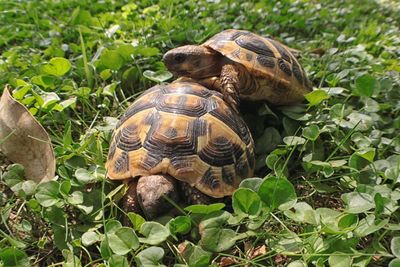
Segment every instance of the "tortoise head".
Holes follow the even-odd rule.
[[[203,78],[215,76],[220,74],[222,64],[221,60],[223,56],[216,51],[206,47],[193,45],[187,45],[181,47],[175,48],[169,51],[163,56],[163,60],[169,71],[171,71],[176,77],[185,76],[193,78]]]

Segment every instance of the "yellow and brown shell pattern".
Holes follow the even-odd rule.
[[[144,92],[127,110],[120,120],[113,135],[106,165],[108,178],[113,179],[125,179],[156,174],[168,174],[177,179],[195,187],[205,194],[216,198],[231,195],[238,186],[242,179],[253,175],[255,161],[253,140],[247,126],[240,116],[236,113],[223,101],[220,93],[208,89],[196,83],[179,81],[166,85],[157,85]]]
[[[312,86],[299,62],[286,46],[272,39],[263,37],[248,31],[230,29],[217,34],[204,43],[203,45],[212,48],[225,56],[231,60],[244,66],[250,74],[246,77],[248,80],[240,92],[241,97],[253,100],[261,100],[265,99],[274,104],[288,104],[298,102],[302,100],[304,95],[312,90]]]

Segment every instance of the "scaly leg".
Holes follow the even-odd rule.
[[[240,87],[239,72],[238,68],[234,65],[232,64],[227,64],[222,67],[221,74],[220,82],[221,84],[221,91],[223,95],[225,101],[237,112],[238,112],[239,100],[239,89]]]

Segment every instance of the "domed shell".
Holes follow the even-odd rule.
[[[271,82],[270,86],[275,88],[278,87],[282,90],[287,90],[297,92],[304,94],[311,91],[312,86],[300,64],[295,57],[286,46],[272,39],[263,37],[245,30],[241,30],[230,29],[221,32],[215,35],[202,45],[217,51],[231,60],[241,64],[254,76],[266,78]]]
[[[223,101],[220,93],[208,89],[196,83],[179,81],[166,85],[157,85],[147,90],[129,107],[121,118],[113,134],[106,165],[108,177],[113,180],[133,178],[156,174],[168,174],[177,179],[186,182],[208,195],[216,198],[231,195],[238,186],[242,179],[252,176],[255,162],[254,155],[254,144],[248,128],[240,116],[236,113]]]

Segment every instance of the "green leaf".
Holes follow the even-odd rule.
[[[44,207],[49,207],[56,204],[56,203],[60,201],[59,195],[59,183],[55,181],[50,181],[48,182],[39,184],[37,188],[37,192],[35,196],[40,205]]]
[[[378,89],[378,83],[376,79],[372,76],[368,74],[364,74],[356,79],[355,84],[355,88],[354,92],[356,95],[363,96],[371,97],[373,95],[374,91]]]
[[[128,212],[128,214],[127,215],[135,231],[139,231],[141,226],[146,220],[140,215],[133,212]]]
[[[292,209],[296,210],[295,211],[294,213],[292,210],[286,210],[284,213],[286,216],[297,222],[304,223],[306,223],[314,225],[319,225],[320,221],[320,217],[319,216],[311,206],[305,202],[299,202],[294,205]]]
[[[83,168],[80,168],[75,171],[75,176],[77,180],[83,184],[85,184],[96,181],[97,179],[95,175],[87,170]]]
[[[68,72],[71,68],[71,64],[68,59],[63,58],[59,57],[55,57],[50,60],[48,64],[44,65],[42,68],[43,72],[44,72],[51,75],[58,76],[62,76]]]
[[[146,248],[136,255],[135,260],[137,264],[138,267],[161,267],[166,265],[159,264],[164,256],[164,251],[161,247],[152,247]]]
[[[354,230],[354,234],[359,237],[363,237],[375,232],[381,229],[388,223],[388,219],[383,220],[377,219],[376,220],[375,215],[369,215],[364,218],[365,219],[360,220],[360,221],[356,229]]]
[[[375,148],[365,148],[365,149],[357,151],[356,154],[372,163],[374,159],[375,155]]]
[[[81,238],[83,246],[90,246],[95,243],[99,241],[100,241],[100,237],[97,233],[92,231],[88,231],[83,234]]]
[[[341,255],[337,252],[334,252],[335,255],[333,255],[329,256],[328,260],[329,264],[330,267],[347,267],[351,266],[351,257],[347,255]]]
[[[118,255],[124,255],[131,251],[132,250],[136,250],[139,246],[139,241],[133,229],[126,227],[121,227],[113,233],[109,234],[108,235],[108,242],[109,246],[113,252],[114,253]]]
[[[239,188],[247,188],[252,190],[256,192],[258,192],[259,188],[263,181],[263,179],[256,177],[252,178],[247,178],[243,180],[242,181],[239,186]]]
[[[297,198],[294,187],[288,180],[281,178],[274,177],[270,177],[266,179],[261,185],[259,189],[258,193],[262,201],[263,201],[272,209],[278,208],[282,210],[290,209],[297,202]]]
[[[170,233],[168,228],[157,222],[146,222],[144,223],[143,223],[140,229],[140,233],[146,238],[139,238],[140,242],[152,245],[156,245],[161,243],[163,242],[169,237]]]
[[[157,71],[156,72],[149,70],[147,70],[143,72],[143,76],[150,80],[157,82],[163,82],[168,80],[172,78],[174,76],[168,71],[163,71],[165,70]]]
[[[82,267],[82,265],[80,259],[76,256],[70,250],[64,249],[62,250],[62,254],[65,260],[64,259],[63,267]]]
[[[225,204],[221,203],[215,203],[213,204],[208,205],[200,204],[192,205],[185,208],[184,209],[184,210],[194,214],[207,214],[223,209],[225,206]]]
[[[388,266],[389,267],[400,267],[400,259],[396,258],[392,260],[391,260]]]
[[[393,255],[400,259],[400,236],[396,236],[394,237],[393,237],[390,243],[390,247]]]
[[[234,193],[232,197],[232,205],[234,210],[236,214],[240,215],[253,216],[258,215],[261,209],[261,203],[260,198],[257,193],[250,189],[244,188],[238,188]]]
[[[234,245],[236,241],[237,236],[235,231],[228,229],[223,228],[231,216],[228,212],[224,211],[217,211],[217,212],[207,215],[208,217],[203,220],[199,225],[199,229],[201,237],[200,243],[203,248],[209,251],[216,252],[220,252],[228,249]]]
[[[296,136],[287,136],[283,138],[283,141],[286,145],[291,146],[300,145],[304,144],[306,140],[304,138]]]
[[[100,59],[99,59],[102,65],[109,69],[114,70],[118,70],[123,66],[124,62],[124,58],[115,50],[111,50],[105,49],[102,53]]]
[[[109,267],[126,267],[130,266],[128,261],[126,257],[119,255],[113,255],[108,259]]]
[[[191,225],[191,220],[189,217],[185,216],[177,216],[169,221],[168,223],[168,227],[171,233],[174,234],[186,234],[190,232],[192,224]]]
[[[352,192],[343,194],[342,195],[341,197],[344,202],[346,206],[345,211],[349,213],[355,213],[355,214],[364,212],[369,210],[375,207],[375,204],[373,198],[370,194],[355,192]]]
[[[316,125],[310,125],[309,127],[305,127],[303,130],[303,131],[302,135],[306,138],[312,141],[314,141],[318,138],[320,131],[318,126]]]
[[[25,252],[16,248],[10,248],[12,247],[8,248],[4,248],[0,250],[0,259],[2,262],[3,266],[8,267],[27,267],[31,266],[29,260],[28,256],[25,253]]]
[[[184,249],[182,253],[182,256],[188,264],[189,266],[194,267],[203,267],[210,266],[209,263],[211,259],[212,253],[204,250],[199,246],[191,244],[187,241],[183,243],[184,247]]]
[[[324,90],[318,89],[319,90],[315,90],[305,95],[306,100],[309,102],[309,106],[315,106],[319,104],[324,100],[325,100],[329,98],[329,94]]]

